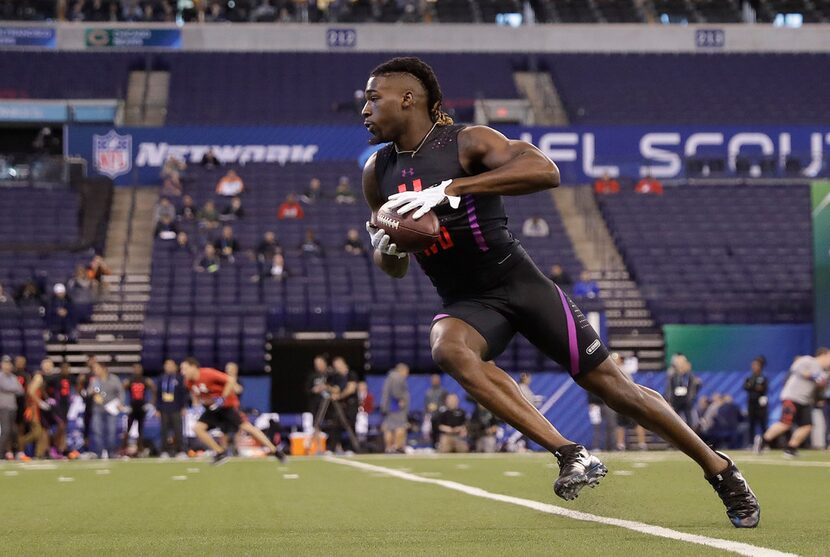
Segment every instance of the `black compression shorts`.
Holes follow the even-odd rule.
[[[790,426],[794,425],[797,427],[812,425],[812,407],[808,405],[804,405],[788,400],[783,400],[782,406],[781,422]]]
[[[241,424],[241,418],[240,413],[234,408],[222,407],[215,410],[206,409],[198,421],[206,424],[209,429],[218,428],[225,434],[234,434],[238,431]]]
[[[530,258],[523,256],[523,261],[508,271],[500,283],[487,291],[470,296],[446,301],[442,311],[433,318],[433,325],[440,320],[449,317],[460,319],[476,329],[486,340],[488,349],[485,359],[493,359],[503,352],[514,335],[518,333],[524,336],[542,352],[568,370],[573,378],[597,367],[608,357],[608,351],[593,328],[579,309],[558,286],[542,274]]]

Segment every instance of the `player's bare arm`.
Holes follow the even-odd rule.
[[[521,195],[557,187],[561,183],[558,167],[537,148],[529,143],[517,140],[510,140],[494,129],[484,126],[473,126],[460,131],[458,135],[459,147],[459,161],[463,167],[471,176],[454,179],[444,192],[449,196],[459,196],[467,194]]]
[[[234,391],[237,384],[236,379],[230,376],[227,376],[227,380],[224,386],[222,393],[222,398],[227,399]]]
[[[374,239],[379,230],[367,222],[367,230],[373,238],[373,260],[376,265],[389,275],[395,278],[401,278],[406,275],[409,265],[409,256],[392,255],[384,252],[390,247],[388,237],[386,235],[386,244],[375,245]],[[380,194],[380,190],[375,173],[375,164],[376,156],[374,153],[366,163],[363,170],[362,179],[364,197],[373,214],[382,206],[384,202]]]

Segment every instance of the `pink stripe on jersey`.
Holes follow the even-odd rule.
[[[559,287],[555,285],[560,297],[566,317],[570,358],[571,375],[575,376],[580,373],[579,360],[579,349],[577,341],[576,328],[574,319],[567,299],[563,292]]]
[[[472,195],[467,195],[465,198],[465,205],[467,209],[468,222],[480,251],[485,252],[489,250],[480,228],[475,209],[474,200]]]

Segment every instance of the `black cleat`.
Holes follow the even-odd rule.
[[[755,495],[733,462],[725,454],[716,451],[718,455],[725,459],[728,463],[727,469],[713,477],[707,479],[718,494],[726,507],[726,513],[735,528],[753,528],[757,526],[760,520],[760,506]]]
[[[799,456],[799,452],[796,448],[788,447],[783,451],[783,457],[791,459],[796,458]]]
[[[600,481],[607,473],[607,469],[598,458],[590,454],[584,446],[574,444],[562,447],[554,453],[559,463],[560,469],[560,475],[554,483],[554,493],[565,500],[572,500],[578,497],[579,492],[584,486],[596,487]]]
[[[272,454],[281,464],[285,464],[287,461],[287,456],[285,452],[278,447],[276,447]]]
[[[215,454],[213,458],[212,465],[217,466],[223,465],[229,461],[230,456],[227,451],[223,451]]]

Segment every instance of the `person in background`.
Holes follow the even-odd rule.
[[[159,391],[158,408],[161,424],[161,452],[170,456],[183,454],[182,429],[182,421],[187,404],[187,391],[182,377],[178,372],[178,366],[174,360],[168,358],[163,365],[164,372],[159,381],[158,389]]]
[[[358,406],[358,410],[367,414],[370,414],[374,412],[375,408],[374,395],[368,390],[368,384],[364,381],[360,381],[357,388]]]
[[[106,291],[106,284],[104,280],[104,277],[112,274],[112,272],[103,258],[99,255],[95,255],[90,262],[87,268],[87,275],[93,283],[99,294]]]
[[[176,218],[176,209],[168,197],[161,197],[156,205],[154,213],[154,222],[159,222],[163,218],[168,216],[171,221]]]
[[[221,196],[228,197],[240,196],[245,190],[244,182],[234,169],[229,169],[225,175],[220,179],[215,188],[215,193]]]
[[[14,455],[12,443],[16,427],[17,403],[18,397],[24,396],[24,389],[13,372],[14,368],[10,356],[3,355],[0,365],[0,456],[8,460],[14,460]]]
[[[318,201],[323,199],[324,197],[321,186],[321,181],[315,177],[310,180],[308,187],[300,199],[307,204],[313,204]]]
[[[104,365],[96,361],[93,370],[94,376],[90,379],[91,400],[93,404],[92,427],[92,436],[99,458],[109,458],[115,456],[118,449],[117,428],[118,418],[126,409],[123,403],[124,395],[124,388],[116,375],[110,373]]]
[[[214,243],[215,250],[223,260],[232,263],[235,261],[235,254],[240,250],[239,243],[235,237],[233,227],[229,225],[223,225],[221,237],[217,239]]]
[[[204,251],[202,257],[197,264],[195,268],[196,271],[201,272],[215,273],[221,268],[221,262],[216,252],[216,250],[213,244],[205,244]]]
[[[200,227],[209,230],[216,229],[219,225],[219,215],[212,200],[207,200],[197,214],[198,223]]]
[[[384,417],[381,427],[383,432],[385,452],[390,453],[403,452],[406,445],[410,396],[407,380],[410,369],[405,363],[398,363],[393,369],[389,371],[383,385],[380,409]]]
[[[357,228],[350,228],[347,233],[347,236],[343,246],[345,252],[351,255],[364,255],[366,251]]]
[[[548,237],[550,233],[549,226],[545,219],[537,215],[534,215],[525,220],[522,228],[522,232],[525,237],[530,237],[539,238]]]
[[[332,401],[340,402],[347,422],[354,429],[357,411],[357,375],[351,370],[343,357],[337,356],[332,359],[332,372],[328,374],[327,389]],[[343,425],[337,417],[336,409],[331,405],[327,414],[328,428],[326,432],[328,436],[327,443],[327,450],[334,452],[343,447],[342,438],[344,430]],[[354,450],[355,446],[350,448]]]
[[[609,451],[613,450],[616,444],[615,433],[618,427],[618,415],[603,402],[601,398],[590,392],[587,393],[589,422],[591,423],[593,432],[592,437],[592,449],[599,450]]]
[[[173,218],[167,215],[163,215],[156,224],[154,235],[158,239],[167,241],[176,239],[179,229],[177,224],[173,219]]]
[[[551,265],[549,278],[559,286],[565,289],[569,289],[573,284],[573,280],[569,274],[558,264]]]
[[[651,195],[662,195],[664,191],[662,183],[658,180],[650,175],[650,173],[646,173],[641,180],[639,180],[635,186],[635,193]]]
[[[499,428],[499,421],[487,408],[477,403],[470,420],[470,441],[473,445],[476,452],[483,453],[493,453],[497,452],[497,435]]]
[[[182,198],[182,203],[177,212],[177,220],[185,222],[193,222],[197,220],[198,210],[195,205],[192,196],[188,195],[184,195]]]
[[[308,395],[308,410],[316,417],[321,407],[323,399],[328,389],[328,376],[331,370],[328,363],[328,357],[324,354],[317,354],[313,360],[313,369],[306,381],[306,391]]]
[[[696,376],[692,372],[691,362],[682,354],[677,354],[672,358],[674,371],[668,378],[668,385],[666,397],[671,406],[688,426],[695,428],[692,412],[700,383]]]
[[[277,212],[277,218],[280,220],[300,220],[304,218],[304,210],[296,198],[295,194],[289,193],[284,200],[279,206]]]
[[[245,211],[242,205],[242,201],[240,196],[235,196],[231,198],[230,204],[223,209],[219,218],[221,222],[229,222],[241,219],[245,216]]]
[[[33,375],[28,391],[32,408],[36,407],[39,415],[39,423],[43,429],[43,438],[40,442],[45,446],[50,448],[50,457],[54,459],[62,459],[66,449],[66,431],[69,401],[71,394],[71,382],[69,376],[68,364],[65,363],[60,372],[56,369],[51,359],[47,358],[42,361],[40,370]]]
[[[26,432],[27,423],[25,415],[27,406],[27,391],[31,376],[27,368],[27,359],[21,355],[16,355],[13,361],[13,372],[21,388],[21,392],[16,398],[16,412],[15,421],[16,427],[13,440],[17,448],[17,454],[25,457],[24,448],[19,441],[25,436]]]
[[[593,299],[598,297],[600,293],[600,289],[598,283],[591,278],[591,273],[585,269],[580,275],[580,280],[573,285],[572,293],[574,297]]]
[[[764,356],[759,356],[751,361],[751,374],[746,379],[743,387],[747,394],[748,399],[747,406],[748,430],[749,439],[753,446],[754,453],[760,452],[762,443],[762,437],[767,428],[768,416],[768,390],[769,382],[763,372],[766,365],[766,360]]]
[[[299,247],[300,251],[304,254],[308,255],[321,256],[323,255],[323,246],[317,239],[314,230],[310,228],[306,229],[304,238]]]
[[[518,384],[520,392],[525,399],[533,405],[538,408],[539,404],[539,398],[532,390],[530,386],[532,379],[532,375],[526,372],[521,372]]]
[[[815,356],[800,356],[792,364],[788,378],[781,392],[782,411],[780,420],[772,425],[763,435],[763,443],[768,444],[773,442],[780,436],[788,432],[795,426],[784,453],[788,457],[798,457],[798,449],[810,435],[812,428],[812,410],[815,403],[817,390],[826,388],[828,384],[827,370],[830,370],[830,348],[822,347],[816,351]]]
[[[61,283],[56,283],[53,288],[53,296],[47,307],[46,314],[46,321],[49,331],[53,338],[65,340],[70,342],[74,341],[77,337],[76,331],[77,323],[76,311],[71,299],[67,296],[66,287]]]
[[[594,182],[594,190],[596,194],[616,194],[620,192],[620,183],[614,178],[610,178],[608,173],[604,173],[602,177],[598,179]]]
[[[87,355],[87,365],[85,371],[79,373],[76,383],[76,391],[84,403],[83,424],[84,447],[87,452],[91,450],[92,446],[92,427],[94,402],[92,398],[92,390],[91,383],[94,376],[94,370],[97,365],[96,355]]]
[[[354,204],[356,200],[354,192],[352,191],[348,177],[342,176],[339,180],[335,190],[335,202],[338,204]]]
[[[629,429],[634,428],[637,439],[637,449],[644,451],[649,449],[646,440],[646,432],[645,428],[622,414],[616,414],[617,433],[616,442],[616,449],[622,451],[627,449],[626,432]],[[633,380],[633,376],[638,372],[638,361],[636,357],[631,357],[623,359],[619,353],[615,352],[610,355],[621,371]]]
[[[133,363],[133,375],[123,383],[124,388],[128,394],[130,411],[128,416],[127,427],[124,433],[122,448],[126,451],[128,447],[129,437],[133,424],[137,423],[137,440],[136,455],[146,457],[149,451],[145,445],[144,432],[145,419],[152,414],[152,409],[156,400],[156,388],[155,383],[144,375],[143,367],[138,363]]]
[[[182,180],[182,175],[187,167],[185,162],[171,155],[167,159],[164,164],[161,171],[161,176],[163,185],[162,190],[162,195],[167,196],[181,196],[183,191]]]
[[[205,153],[202,158],[200,162],[201,165],[206,168],[209,169],[219,166],[221,166],[221,163],[214,152],[213,148],[209,148]]]
[[[459,407],[459,399],[457,395],[453,394],[449,394],[446,399],[446,408],[438,417],[439,440],[438,449],[439,453],[464,453],[469,452],[469,447],[466,439],[467,433],[467,416],[465,411]]]
[[[431,383],[424,396],[424,424],[422,428],[425,436],[425,440],[429,439],[433,448],[437,446],[439,435],[437,420],[438,416],[445,408],[446,398],[448,394],[447,390],[442,386],[441,374],[433,373],[430,379]]]

